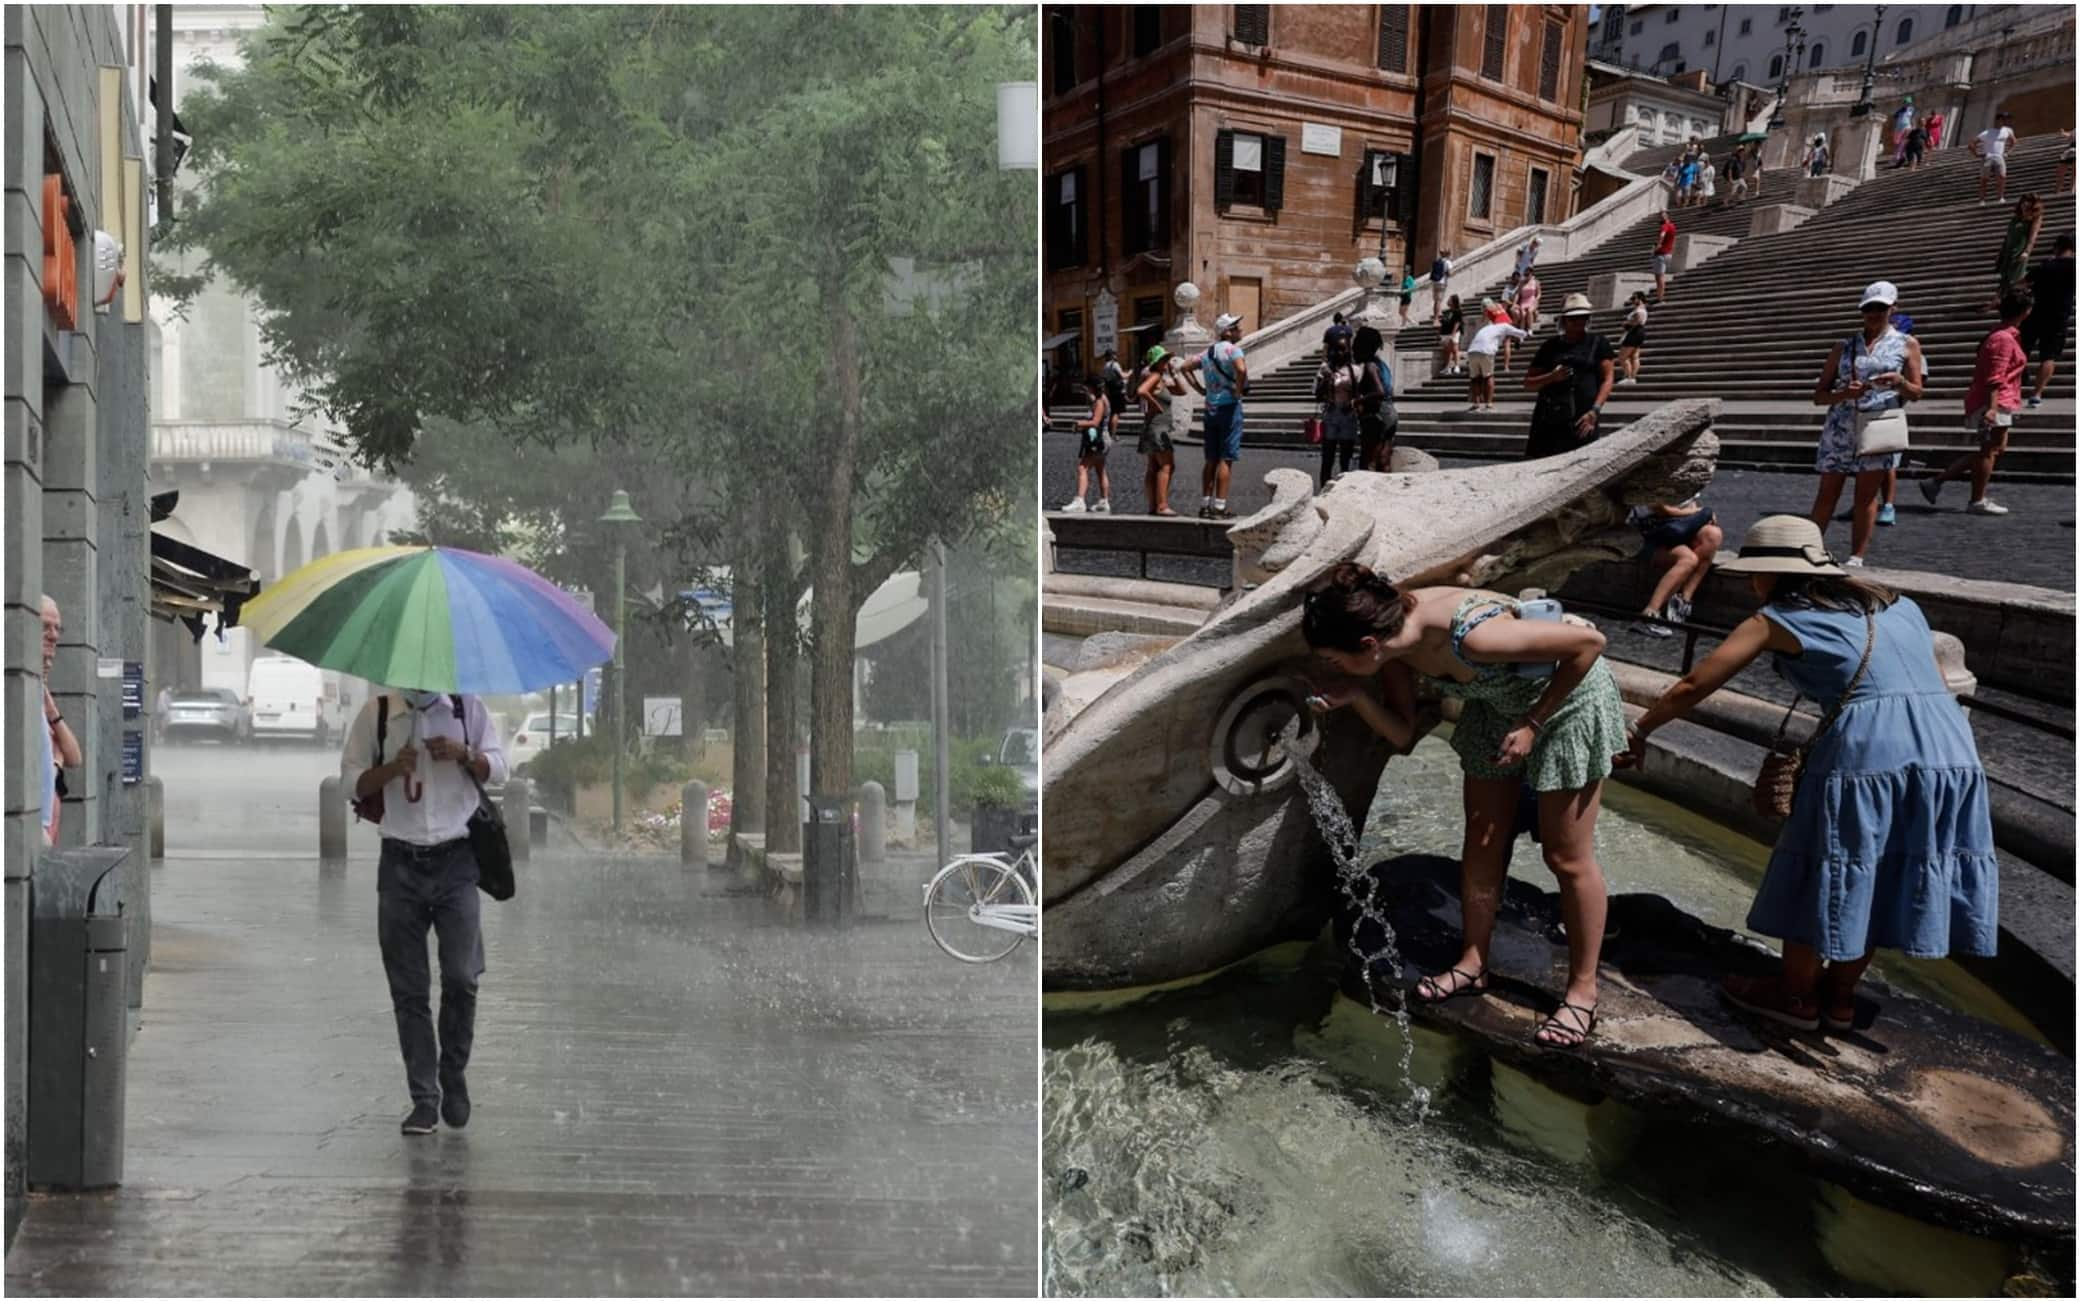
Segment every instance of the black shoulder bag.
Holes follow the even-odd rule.
[[[480,888],[495,901],[510,900],[517,890],[507,830],[501,813],[489,797],[473,766],[465,765],[465,770],[478,791],[480,800],[468,823],[468,836],[478,864]],[[461,695],[455,694],[450,697],[467,740],[467,722]]]

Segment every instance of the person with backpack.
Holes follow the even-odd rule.
[[[1358,444],[1359,422],[1356,400],[1360,379],[1359,369],[1346,350],[1325,359],[1316,374],[1313,392],[1322,426],[1320,485],[1325,489],[1332,480],[1351,468]]]
[[[1243,432],[1243,398],[1248,386],[1247,362],[1241,344],[1241,316],[1226,312],[1215,321],[1216,342],[1198,358],[1196,367],[1188,366],[1183,373],[1186,380],[1204,396],[1205,464],[1202,474],[1201,518],[1232,519],[1227,500],[1233,468],[1239,457]]]
[[[381,848],[377,871],[377,930],[412,1106],[400,1129],[406,1135],[430,1135],[441,1121],[458,1130],[470,1120],[471,1102],[465,1075],[472,1049],[478,983],[485,966],[480,914],[480,866],[469,827],[484,797],[482,787],[506,782],[507,765],[497,724],[479,697],[417,690],[381,692],[366,702],[347,731],[339,773],[358,815],[380,826]],[[441,985],[438,1036],[430,1009],[430,976],[426,939],[430,927],[436,936]]]
[[[1353,344],[1353,358],[1360,372],[1355,401],[1359,417],[1360,463],[1365,470],[1386,472],[1390,467],[1393,442],[1399,427],[1394,398],[1392,372],[1387,362],[1383,338],[1378,330],[1368,326],[1358,331]]]
[[[1437,323],[1442,311],[1452,270],[1452,264],[1447,248],[1440,247],[1433,261],[1429,276],[1432,303],[1433,325]]]

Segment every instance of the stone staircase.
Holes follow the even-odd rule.
[[[1995,287],[1994,263],[2014,199],[2031,190],[2046,197],[2047,213],[2036,251],[2039,258],[2075,223],[2073,195],[2051,193],[2061,137],[2023,140],[2011,158],[2008,206],[1975,202],[1979,163],[1963,150],[1943,150],[1918,173],[1884,171],[1791,231],[1746,237],[1756,203],[1676,211],[1680,232],[1741,237],[1738,244],[1701,266],[1669,277],[1669,301],[1653,312],[1640,382],[1616,388],[1605,414],[1607,432],[1668,400],[1702,395],[1722,398],[1722,465],[1746,468],[1809,469],[1823,413],[1810,402],[1811,389],[1831,345],[1857,328],[1856,297],[1869,282],[1889,278],[1901,287],[1900,309],[1913,317],[1929,370],[1929,391],[1910,411],[1916,432],[1911,460],[1941,463],[1969,448],[1961,411],[1977,346],[1994,319],[1980,309]],[[1464,378],[1441,376],[1400,387],[1400,442],[1446,458],[1508,459],[1520,454],[1532,402],[1520,381],[1538,341],[1550,336],[1561,301],[1601,273],[1646,271],[1656,220],[1647,218],[1573,260],[1541,265],[1543,323],[1532,341],[1516,346],[1512,367],[1498,369],[1497,412],[1466,412]],[[2002,480],[2074,481],[2074,369],[2069,357],[2047,392],[2045,406],[2021,414],[1999,473]],[[1299,446],[1319,349],[1252,379],[1244,446]],[[1398,361],[1423,357],[1434,347],[1426,293],[1418,295],[1412,324],[1392,339]],[[1616,342],[1623,310],[1597,312],[1591,326]],[[1763,202],[1783,202],[1795,177],[1773,171]],[[1459,287],[1470,310],[1500,286]],[[1130,416],[1121,429],[1129,449],[1139,419]]]

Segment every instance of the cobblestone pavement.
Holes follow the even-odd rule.
[[[1911,481],[1901,483],[1897,506],[1898,525],[1879,529],[1868,556],[1872,565],[2028,584],[2068,591],[2075,587],[2075,490],[2072,486],[1996,483],[1990,496],[2013,510],[2006,518],[1964,516],[1965,490],[1950,484],[1938,509],[1928,507]],[[1811,509],[1816,479],[1810,475],[1725,469],[1716,475],[1706,497],[1735,545],[1748,524],[1773,512],[1803,514]],[[1231,507],[1239,517],[1270,501],[1262,479],[1273,468],[1290,467],[1317,474],[1320,456],[1287,450],[1245,448],[1231,487]],[[1071,434],[1043,434],[1043,500],[1046,510],[1057,510],[1075,491],[1075,440]],[[1136,514],[1146,509],[1142,491],[1143,458],[1124,445],[1110,455],[1114,511]],[[1174,508],[1190,516],[1200,505],[1200,449],[1179,449],[1171,501]],[[1848,526],[1845,521],[1829,528],[1828,543],[1842,552],[1848,551]],[[1457,459],[1444,462],[1445,469],[1466,468],[1484,463]],[[1162,562],[1151,562],[1151,577],[1161,577]]]
[[[154,871],[155,961],[129,1063],[125,1185],[105,1195],[36,1195],[6,1267],[6,1291],[19,1295],[258,1295],[941,1294],[1030,1295],[1036,1281],[1036,981],[1032,946],[997,964],[975,968],[944,958],[914,920],[818,932],[780,924],[767,905],[665,859],[542,858],[521,867],[519,897],[484,907],[487,958],[470,1079],[476,1112],[467,1129],[408,1139],[397,1128],[408,1103],[374,931],[374,862],[364,853],[344,867],[321,867],[301,820],[329,754],[185,751],[167,756],[172,859]],[[249,826],[213,831],[226,801],[293,821],[294,846],[258,850]]]

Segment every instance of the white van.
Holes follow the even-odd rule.
[[[309,739],[326,746],[341,737],[346,724],[346,708],[341,695],[340,677],[291,656],[273,655],[256,658],[250,668],[247,697],[254,740],[277,738]]]

